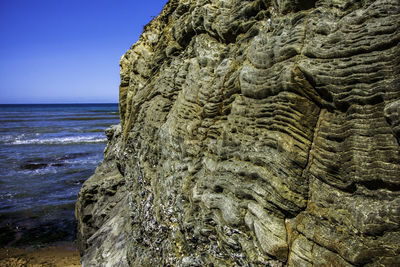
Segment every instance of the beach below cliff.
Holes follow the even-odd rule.
[[[38,266],[70,267],[81,266],[79,253],[76,248],[74,243],[70,242],[63,242],[44,247],[38,247],[16,248],[12,247],[0,249],[0,266],[8,266],[12,267],[29,266],[31,267]]]

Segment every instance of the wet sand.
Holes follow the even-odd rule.
[[[81,266],[80,261],[79,253],[73,243],[62,243],[50,246],[41,248],[28,247],[23,249],[19,248],[12,248],[12,247],[0,249],[0,266],[9,267],[18,267],[22,266],[37,267],[76,267]]]

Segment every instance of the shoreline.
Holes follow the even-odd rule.
[[[68,242],[64,241],[40,246],[14,247],[6,247],[0,248],[0,266],[37,266],[73,267],[81,266],[80,261],[80,255],[75,242]]]

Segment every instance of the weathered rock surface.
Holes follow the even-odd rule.
[[[84,185],[77,204],[80,244],[84,266],[370,266],[400,266],[400,2],[396,0],[321,0],[317,1],[281,0],[170,0],[159,16],[146,26],[140,40],[121,59],[120,112],[122,129],[117,126],[107,131],[110,140],[105,152],[105,159],[94,175]]]

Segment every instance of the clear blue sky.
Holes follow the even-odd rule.
[[[167,0],[148,0],[144,1],[132,0],[0,0],[0,104],[9,103],[114,103],[118,102],[119,70],[119,59],[138,39],[145,24],[158,15]]]

